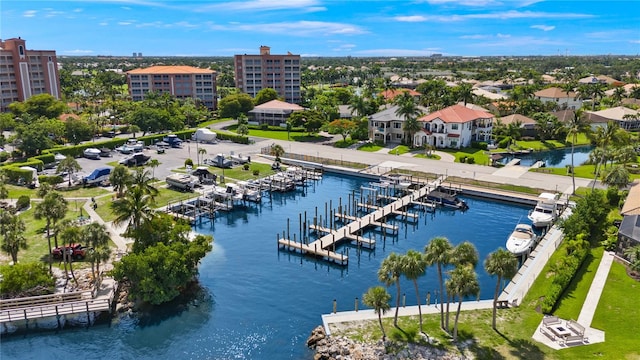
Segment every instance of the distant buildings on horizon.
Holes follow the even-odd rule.
[[[56,53],[54,50],[27,50],[26,41],[19,37],[4,40],[0,40],[0,112],[8,111],[8,105],[17,101],[22,102],[34,95],[47,93],[59,100],[61,95]]]

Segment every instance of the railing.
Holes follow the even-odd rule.
[[[55,294],[20,298],[0,300],[0,311],[16,308],[33,307],[69,302],[74,301],[88,300],[92,298],[91,292],[71,292],[67,293]]]
[[[91,292],[73,292],[70,293],[47,295],[5,300],[0,300],[0,323],[7,322],[40,318],[70,314],[109,311],[111,308],[111,298],[92,299]]]

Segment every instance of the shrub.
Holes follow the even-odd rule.
[[[4,298],[19,296],[28,296],[52,294],[55,283],[55,279],[50,275],[45,264],[40,262],[30,262],[26,263],[19,263],[12,265],[0,266],[0,273],[4,279],[0,283],[0,292]]]
[[[609,205],[613,207],[617,207],[620,202],[621,198],[621,196],[618,190],[619,189],[617,189],[613,187],[609,187],[607,190],[606,195]]]
[[[42,175],[38,176],[39,183],[47,183],[53,185],[59,184],[63,182],[64,180],[61,176],[57,175]]]
[[[21,195],[18,199],[16,203],[16,209],[19,210],[27,209],[30,205],[30,200],[29,196],[25,195]]]
[[[498,146],[500,148],[506,148],[508,147],[511,140],[509,137],[505,137],[505,138],[499,141]]]
[[[469,164],[475,164],[475,158],[473,157],[468,157],[466,162]]]
[[[260,170],[258,169],[254,169],[253,171],[253,175],[256,176],[258,176],[260,172]]]
[[[184,163],[185,167],[189,166],[193,166],[193,160],[189,158],[187,158]]]
[[[546,291],[543,303],[541,305],[541,309],[543,313],[547,314],[552,312],[558,300],[564,291],[569,285],[571,281],[589,253],[589,249],[578,249],[567,256],[559,260],[554,264],[551,267],[554,277],[551,285]]]
[[[10,155],[8,152],[4,151],[2,152],[0,152],[0,162],[3,162],[9,159]]]
[[[465,163],[467,160],[467,156],[464,156],[460,157],[459,161],[461,162],[459,163]]]
[[[245,164],[244,163],[243,168],[245,171],[248,170],[249,170],[250,166],[249,164]]]
[[[485,142],[472,142],[471,145],[472,149],[473,148],[484,150],[487,150],[488,148],[488,144]]]

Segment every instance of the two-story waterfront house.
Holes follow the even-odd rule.
[[[393,105],[384,110],[369,116],[369,139],[376,141],[382,141],[384,144],[389,143],[401,143],[405,138],[404,124],[405,120],[404,116],[397,114],[399,106]],[[419,111],[424,114],[428,113],[428,109],[421,106],[417,106]]]
[[[414,144],[418,146],[426,145],[430,145],[436,148],[460,148],[470,146],[472,141],[484,141],[488,142],[491,138],[494,116],[487,112],[470,109],[462,105],[457,104],[418,118],[418,121],[423,124],[423,129],[414,135]]]

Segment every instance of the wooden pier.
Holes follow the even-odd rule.
[[[411,214],[400,210],[423,198],[440,185],[444,180],[444,176],[422,187],[417,190],[409,190],[408,194],[387,205],[381,207],[371,205],[364,206],[375,211],[356,219],[345,225],[340,228],[334,230],[316,225],[310,225],[310,228],[327,233],[319,239],[307,244],[284,238],[284,233],[282,238],[278,237],[278,248],[282,247],[286,249],[294,250],[324,258],[331,261],[344,265],[348,265],[348,255],[337,253],[335,251],[337,244],[345,240],[357,241],[360,245],[365,245],[371,248],[375,247],[375,240],[370,239],[366,239],[356,234],[367,226],[380,226],[385,223],[379,221],[390,215],[402,215],[406,217],[417,214]],[[340,213],[340,218],[351,220],[351,218]]]

